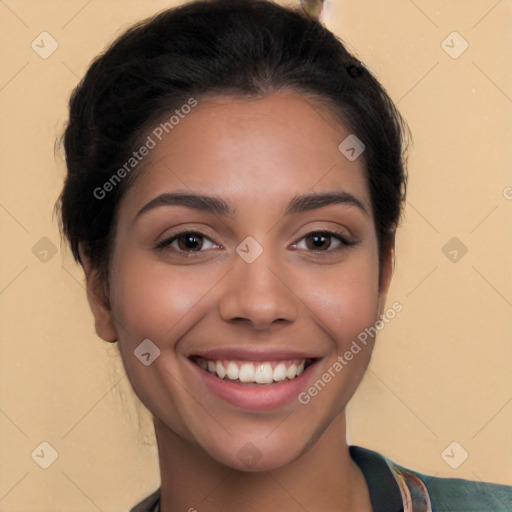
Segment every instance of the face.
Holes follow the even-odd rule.
[[[330,118],[328,112],[311,100],[288,92],[253,100],[220,97],[202,100],[173,130],[152,149],[146,167],[120,203],[111,267],[108,305],[93,305],[98,331],[106,340],[113,331],[118,338],[124,366],[135,391],[161,425],[224,464],[247,471],[247,455],[253,459],[252,470],[279,468],[309,450],[344,409],[360,381],[369,362],[373,339],[355,343],[359,334],[378,320],[388,283],[386,267],[379,291],[379,255],[371,202],[361,158],[350,162],[337,148],[350,132]]]

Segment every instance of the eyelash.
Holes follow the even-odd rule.
[[[330,253],[341,250],[345,248],[355,246],[358,242],[348,239],[345,234],[336,231],[326,230],[318,230],[316,231],[311,231],[300,239],[299,242],[312,235],[320,235],[336,239],[341,243],[340,247],[332,249],[329,248],[324,251],[316,251],[312,250],[307,252],[317,255],[321,255],[323,253]],[[172,243],[184,235],[198,235],[213,242],[207,234],[202,232],[199,230],[184,230],[173,234],[173,235],[157,243],[156,248],[158,250],[164,250],[170,247]],[[178,255],[185,257],[191,257],[206,251],[182,251],[178,249],[173,249]]]

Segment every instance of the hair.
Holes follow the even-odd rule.
[[[114,186],[105,199],[99,199],[93,192],[106,183],[132,155],[153,127],[190,100],[208,95],[223,95],[252,99],[285,90],[316,98],[331,111],[339,122],[364,143],[363,161],[372,204],[381,261],[390,248],[401,214],[406,190],[405,123],[384,88],[366,67],[346,49],[343,43],[319,21],[298,10],[280,6],[268,0],[200,0],[164,11],[129,28],[93,61],[84,77],[74,90],[69,101],[69,121],[62,137],[68,174],[56,207],[62,232],[69,243],[75,260],[81,263],[79,245],[83,248],[92,265],[108,280],[109,259],[116,228],[116,217],[121,199],[143,166],[136,169]]]

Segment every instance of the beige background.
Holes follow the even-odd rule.
[[[331,0],[324,18],[326,25],[340,35],[380,78],[410,124],[415,142],[410,154],[410,181],[406,216],[398,237],[397,266],[388,304],[399,301],[404,309],[381,333],[370,368],[349,409],[349,442],[378,450],[399,463],[429,474],[512,484],[512,346],[511,342],[512,282],[511,262],[512,164],[511,126],[512,114],[512,3],[508,0],[425,1]],[[0,264],[0,380],[0,508],[1,512],[125,511],[160,485],[157,456],[149,416],[140,414],[118,356],[117,348],[97,339],[83,289],[83,274],[60,244],[52,209],[63,182],[64,164],[52,154],[55,137],[63,131],[68,97],[89,63],[116,34],[134,22],[176,2],[166,0],[20,1],[0,2],[0,103],[2,111],[0,131],[0,225],[2,237]],[[30,45],[45,30],[59,43],[56,51],[44,60]],[[456,59],[447,54],[441,44],[455,30],[470,46]],[[48,442],[59,456],[46,470],[36,463],[41,443]],[[469,249],[453,263],[441,250],[455,236]],[[448,452],[456,462],[466,450],[470,456],[455,470],[440,455],[455,440],[461,447]],[[452,53],[462,49],[460,36],[451,36],[446,43]]]

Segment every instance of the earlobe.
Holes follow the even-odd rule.
[[[395,239],[394,236],[390,241],[386,253],[383,257],[379,283],[379,316],[383,316],[386,303],[387,296],[394,270],[395,258],[394,259],[395,251]]]
[[[81,243],[79,249],[80,258],[86,277],[86,288],[88,301],[95,320],[95,329],[99,337],[108,342],[116,342],[118,338],[114,324],[111,311],[110,302],[105,289],[104,283],[97,269],[93,268],[91,264],[90,259],[87,255]]]

